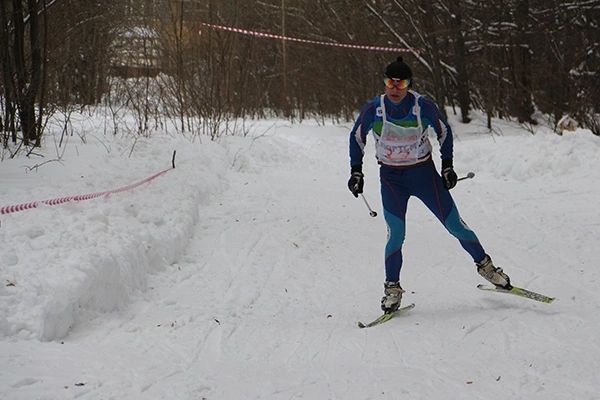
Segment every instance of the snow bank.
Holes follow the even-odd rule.
[[[475,119],[469,124],[462,124],[455,118],[451,117],[453,129],[455,133],[455,166],[457,172],[471,170],[477,172],[479,176],[486,173],[491,178],[509,180],[524,181],[568,175],[585,175],[585,169],[591,165],[600,166],[598,155],[600,151],[600,139],[587,130],[579,129],[570,135],[558,136],[549,127],[537,126],[534,134],[529,134],[517,124],[504,121],[494,121],[494,133],[489,133],[484,123],[484,117],[473,111]]]
[[[546,179],[554,177],[581,173],[593,160],[597,160],[600,149],[600,140],[589,132],[577,135],[561,136],[554,134],[519,137],[503,137],[487,141],[482,141],[472,147],[472,153],[464,154],[459,150],[457,156],[458,161],[481,172],[486,171],[496,178],[504,178],[522,181],[541,178]],[[471,162],[471,156],[477,162]],[[483,164],[481,160],[488,160]]]
[[[79,135],[86,143],[69,136],[66,146],[56,150],[47,144],[43,160],[35,157],[4,161],[0,177],[4,183],[0,188],[1,207],[66,196],[112,190],[137,182],[170,167],[172,150],[177,150],[176,168],[152,181],[133,190],[87,201],[39,208],[2,216],[0,234],[0,335],[25,339],[54,340],[65,336],[74,325],[97,314],[119,310],[128,304],[133,293],[146,290],[148,274],[172,265],[183,252],[199,219],[210,217],[202,208],[227,185],[227,174],[232,171],[247,171],[256,172],[274,162],[291,158],[292,147],[285,140],[264,135],[274,121],[263,121],[250,129],[259,133],[253,137],[226,136],[214,143],[206,138],[190,140],[156,135],[149,139],[120,138],[102,135],[96,119],[79,120]],[[62,160],[33,167],[60,155]],[[57,137],[46,140],[58,142]]]
[[[225,147],[212,142],[196,143],[180,140],[178,144],[177,168],[138,188],[104,198],[52,207],[48,206],[3,216],[0,232],[0,259],[2,284],[0,288],[0,335],[51,340],[63,337],[78,320],[99,312],[109,312],[125,306],[133,292],[146,289],[148,274],[173,263],[183,250],[199,217],[199,204],[206,203],[212,194],[221,190],[228,157]],[[172,149],[166,146],[162,150],[159,144],[172,145],[166,138],[151,138],[153,143],[137,143],[131,158],[116,169],[113,158],[121,158],[132,144],[129,140],[105,138],[103,145],[70,146],[62,164],[47,164],[26,174],[22,163],[34,161],[25,159],[6,161],[4,177],[11,181],[11,187],[4,186],[0,194],[3,205],[114,189],[140,180],[169,167]],[[106,143],[114,150],[107,153]],[[40,185],[31,185],[31,181],[38,181]]]

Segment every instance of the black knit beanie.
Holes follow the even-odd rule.
[[[395,79],[412,79],[412,72],[410,68],[407,64],[403,62],[403,59],[400,55],[395,61],[391,63],[386,67],[385,74],[388,78]]]

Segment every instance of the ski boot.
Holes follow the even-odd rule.
[[[501,268],[495,267],[489,255],[486,254],[483,260],[476,264],[477,268],[477,272],[485,279],[496,286],[502,288],[509,290],[512,288],[510,282],[510,278],[505,274]]]
[[[402,298],[404,291],[400,286],[399,282],[392,282],[386,281],[384,284],[384,296],[381,301],[381,308],[386,314],[391,313],[398,310],[400,306],[400,302]]]

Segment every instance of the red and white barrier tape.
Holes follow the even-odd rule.
[[[62,204],[73,201],[81,201],[88,200],[133,189],[158,177],[159,176],[165,174],[173,168],[169,168],[134,184],[113,190],[87,194],[70,196],[46,200],[1,207],[0,210],[0,214],[7,214],[26,210],[36,208],[40,205],[43,204],[52,206]]]
[[[283,40],[295,42],[312,44],[344,48],[373,51],[388,52],[411,52],[411,50],[406,48],[386,47],[367,45],[360,45],[341,43],[326,42],[285,36],[248,30],[239,28],[217,25],[206,23],[202,23],[202,25],[215,29],[233,32],[256,37]]]
[[[1,207],[0,210],[0,215],[13,213],[35,208],[42,204],[53,206],[62,204],[73,201],[79,202],[80,201],[88,200],[121,192],[133,189],[143,184],[151,181],[175,168],[175,152],[173,152],[172,167],[169,168],[155,174],[143,180],[133,184],[116,189],[107,191],[87,194],[70,196],[52,199],[21,204]]]

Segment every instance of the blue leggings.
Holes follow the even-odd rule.
[[[440,221],[451,234],[457,238],[462,246],[472,257],[475,262],[481,261],[485,256],[485,252],[476,235],[461,219],[450,193],[443,185],[443,181],[436,169],[432,159],[412,167],[402,168],[396,168],[384,166],[380,167],[381,192],[385,218],[388,228],[388,238],[385,250],[385,263],[386,281],[398,282],[402,265],[402,247],[405,237],[405,219],[408,201],[411,195],[418,197]]]

